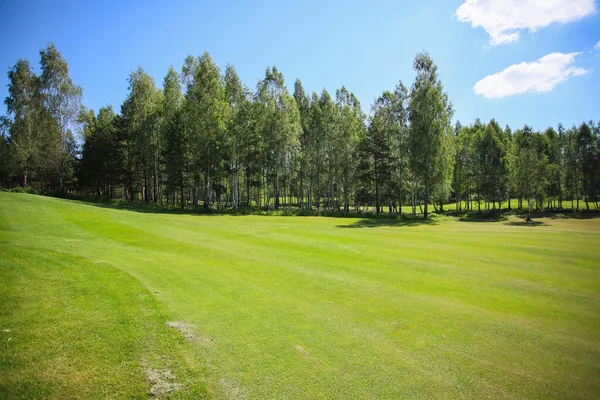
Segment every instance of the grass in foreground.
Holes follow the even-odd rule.
[[[24,194],[0,193],[0,326],[2,343],[0,351],[0,397],[5,398],[127,398],[141,398],[160,388],[173,397],[268,398],[598,398],[600,388],[600,219],[544,219],[528,225],[516,219],[494,222],[410,221],[297,217],[182,215],[140,213]],[[178,329],[167,327],[166,322],[179,322]]]

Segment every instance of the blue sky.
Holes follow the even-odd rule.
[[[427,50],[438,65],[441,79],[455,109],[455,118],[468,125],[478,117],[485,121],[493,117],[516,130],[526,123],[538,130],[559,124],[570,125],[591,119],[600,120],[600,50],[593,49],[600,40],[600,5],[594,0],[564,0],[561,9],[536,9],[546,7],[546,0],[480,0],[464,7],[461,19],[456,13],[465,0],[395,1],[259,1],[241,0],[219,1],[41,1],[0,1],[0,98],[7,95],[7,72],[19,58],[27,58],[37,69],[40,49],[53,41],[69,63],[72,79],[84,89],[84,104],[93,110],[110,103],[118,111],[127,93],[127,75],[140,64],[161,85],[170,64],[179,69],[188,53],[197,56],[207,49],[220,67],[232,63],[246,85],[254,88],[269,64],[282,71],[290,88],[296,78],[300,78],[308,92],[326,89],[332,93],[343,85],[356,94],[366,112],[381,91],[392,89],[400,79],[409,87],[414,77],[412,62],[417,51]],[[519,25],[532,28],[519,30],[509,23],[519,15]],[[552,53],[561,53],[534,64],[520,64],[535,62]],[[518,10],[525,3],[529,3],[529,9]]]

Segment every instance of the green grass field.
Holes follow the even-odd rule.
[[[548,218],[527,225],[515,216],[499,222],[461,222],[445,219],[423,223],[414,221],[340,218],[163,214],[120,209],[32,195],[0,192],[0,398],[141,398],[152,395],[179,398],[269,399],[532,398],[600,398],[600,219]],[[178,329],[167,326],[168,321],[180,323]]]

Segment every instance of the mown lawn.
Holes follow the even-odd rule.
[[[600,398],[600,219],[554,218],[527,224],[514,217],[498,222],[415,221],[305,217],[186,215],[121,210],[32,195],[0,192],[0,398],[141,398],[153,394],[184,398],[282,399],[419,398]],[[177,321],[180,330],[165,325]]]

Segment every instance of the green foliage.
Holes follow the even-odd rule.
[[[54,156],[58,165],[59,185],[58,189],[60,193],[65,193],[65,187],[73,186],[75,156],[76,150],[75,146],[74,125],[81,108],[82,88],[75,85],[70,77],[68,64],[51,42],[46,48],[40,51],[40,60],[41,74],[38,81],[40,98],[45,110],[51,118],[51,124],[58,127],[59,147],[57,152]]]
[[[56,96],[56,81],[63,78],[66,65],[51,44],[47,50],[52,54],[48,57],[44,56],[46,51],[42,51],[42,77],[36,76],[26,60],[19,60],[9,72],[9,96],[5,99],[8,115],[3,122],[8,144],[8,157],[11,165],[10,172],[16,176],[19,183],[24,187],[35,185],[39,191],[50,190],[64,192],[64,185],[72,182],[74,156],[75,151],[73,135],[61,133],[61,127],[67,127],[70,121],[69,107],[63,114],[60,100],[66,96]],[[57,58],[59,66],[55,66]]]
[[[121,109],[122,119],[121,123],[122,135],[126,140],[126,168],[129,196],[133,200],[140,191],[138,186],[141,186],[142,197],[146,203],[150,203],[152,196],[157,202],[158,164],[161,151],[160,128],[160,108],[162,93],[158,91],[153,78],[140,67],[136,71],[132,72],[129,78],[129,93]]]
[[[240,205],[240,171],[249,167],[244,161],[248,161],[251,154],[252,138],[252,100],[250,91],[243,86],[233,66],[228,65],[225,72],[225,97],[229,107],[229,117],[227,123],[227,133],[225,136],[225,156],[223,157],[226,163],[226,169],[231,175],[232,207],[235,211]]]
[[[517,193],[528,202],[528,209],[531,210],[533,201],[536,201],[537,207],[540,208],[545,200],[545,194],[544,190],[546,186],[548,173],[547,168],[548,159],[546,153],[547,144],[546,137],[533,131],[529,126],[525,126],[522,130],[517,131],[515,137],[515,159],[516,183]]]
[[[372,109],[372,114],[365,138],[361,144],[363,154],[365,158],[361,166],[363,177],[367,182],[373,182],[374,196],[376,211],[378,213],[382,212],[383,205],[382,202],[390,203],[393,197],[391,184],[392,173],[395,163],[392,146],[395,135],[396,121],[394,117],[394,97],[392,93],[388,92],[384,92],[382,96],[377,100]]]
[[[183,95],[179,76],[172,66],[170,68],[167,75],[164,80],[163,91],[163,99],[161,117],[161,139],[164,163],[167,196],[175,204],[175,196],[178,191],[180,195],[181,208],[185,206],[185,190],[187,186],[188,177],[187,177],[190,161],[188,132],[185,128],[183,122]]]
[[[104,107],[97,116],[81,107],[81,89],[72,82],[65,59],[52,44],[41,51],[41,74],[37,77],[26,60],[19,60],[9,72],[9,95],[5,101],[8,115],[2,119],[3,138],[0,144],[0,184],[7,187],[32,186],[36,192],[116,198],[180,207],[203,205],[205,211],[216,209],[262,208],[266,210],[294,207],[300,209],[353,212],[397,213],[418,211],[427,217],[431,204],[440,213],[448,201],[455,201],[457,208],[494,210],[505,201],[516,197],[520,209],[523,200],[538,209],[562,209],[564,200],[595,206],[600,199],[600,127],[591,120],[579,127],[548,129],[542,134],[528,128],[513,134],[508,126],[503,130],[493,118],[487,125],[477,119],[473,125],[451,124],[453,112],[433,60],[427,53],[417,54],[413,64],[417,74],[410,90],[401,82],[391,91],[384,91],[375,101],[367,119],[355,95],[343,86],[332,95],[326,90],[308,95],[299,79],[295,81],[293,95],[289,94],[282,72],[270,66],[254,92],[244,86],[234,67],[228,64],[222,73],[207,51],[200,57],[187,56],[179,75],[171,66],[160,91],[151,77],[140,67],[129,76],[129,93],[118,115]]]
[[[225,146],[225,136],[229,111],[229,106],[225,98],[225,91],[221,81],[219,69],[206,51],[197,61],[189,56],[184,65],[184,81],[187,82],[186,99],[184,107],[184,125],[190,142],[190,171],[193,181],[193,203],[196,208],[198,204],[198,191],[201,177],[203,177],[205,186],[204,207],[208,209],[211,196],[211,185],[221,171],[221,163]]]
[[[340,199],[343,195],[343,208],[345,212],[349,212],[350,208],[350,200],[356,190],[357,184],[356,179],[358,164],[357,154],[359,143],[365,136],[364,116],[358,99],[344,87],[342,88],[336,91],[336,103],[339,121],[338,137],[335,139],[337,162],[337,170],[339,174],[337,181],[340,189],[343,194],[337,198]]]
[[[509,160],[507,154],[507,145],[504,141],[504,133],[496,121],[492,119],[490,123],[477,130],[475,139],[474,150],[475,179],[477,186],[477,193],[481,195],[484,200],[491,203],[500,202],[507,198],[509,179]]]
[[[275,209],[279,208],[280,202],[280,186],[291,179],[291,168],[294,164],[295,155],[299,148],[299,138],[301,131],[300,114],[295,99],[288,93],[282,73],[275,68],[267,68],[264,79],[259,82],[256,95],[258,126],[263,138],[262,142],[263,166],[263,172],[266,178],[267,185],[273,186],[274,204]],[[270,201],[267,196],[267,207]]]
[[[82,126],[82,132],[85,139],[78,173],[79,185],[85,188],[101,197],[114,197],[115,190],[123,182],[124,168],[124,142],[116,125],[117,116],[111,106],[100,109],[96,118],[93,111],[84,110],[79,117],[79,122]]]
[[[454,156],[454,147],[452,129],[450,124],[453,112],[451,104],[443,90],[442,84],[438,77],[437,68],[430,56],[426,53],[418,53],[414,61],[413,66],[417,73],[416,77],[411,89],[409,112],[410,129],[407,142],[408,148],[411,155],[409,163],[412,175],[418,184],[423,187],[424,211],[424,217],[427,218],[428,206],[431,199],[444,200],[448,197],[453,172]]]

